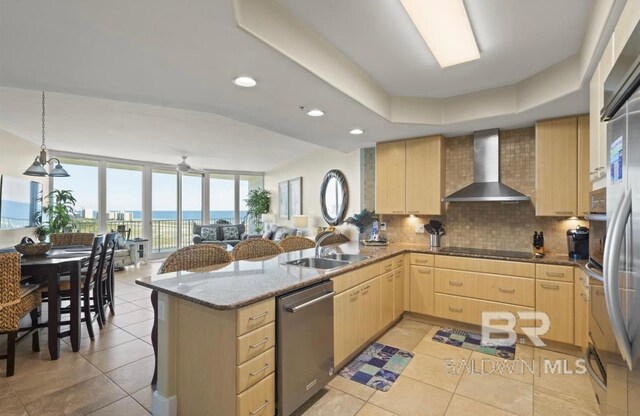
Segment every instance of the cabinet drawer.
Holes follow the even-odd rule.
[[[535,269],[535,264],[531,263],[508,261],[482,259],[451,256],[439,255],[435,257],[435,267],[440,268],[486,273],[523,277],[534,277],[536,272]]]
[[[536,278],[539,279],[554,280],[558,281],[573,282],[574,278],[574,268],[570,266],[549,265],[538,264],[536,267]]]
[[[341,293],[347,290],[360,284],[360,271],[354,271],[339,275],[331,279],[333,282],[333,290],[337,293]]]
[[[394,268],[395,261],[392,257],[391,259],[387,259],[380,262],[381,264],[381,273],[387,273],[393,270]]]
[[[275,298],[272,298],[241,308],[237,312],[237,321],[236,325],[237,329],[237,336],[240,336],[263,326],[275,320]]]
[[[519,311],[533,311],[533,308],[475,299],[436,293],[435,295],[434,310],[435,316],[456,321],[464,322],[469,324],[478,325],[482,325],[482,312],[508,312],[515,313]],[[520,320],[519,322],[529,326],[535,326],[533,321]],[[517,325],[515,330],[519,331]]]
[[[428,266],[432,267],[434,264],[434,255],[430,254],[411,253],[410,257],[410,261],[411,265],[426,266]]]
[[[237,406],[236,416],[273,416],[275,413],[275,375],[272,374],[267,377],[244,392],[237,396],[236,402]]]
[[[535,283],[534,279],[506,276],[435,268],[435,292],[468,297],[532,307],[535,306]]]
[[[271,323],[254,331],[237,338],[237,364],[239,365],[263,353],[275,345],[275,323]]]
[[[275,348],[272,348],[267,351],[237,367],[237,392],[239,393],[244,391],[269,375],[275,371]]]
[[[404,266],[404,255],[400,255],[393,258],[394,264],[394,268],[396,269]]]

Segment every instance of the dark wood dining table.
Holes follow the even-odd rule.
[[[73,352],[79,351],[81,338],[81,269],[83,264],[89,260],[91,252],[91,247],[72,247],[53,249],[43,256],[23,256],[21,263],[22,277],[47,284],[48,300],[48,315],[47,319],[48,337],[48,349],[52,360],[58,360],[60,352],[60,338],[68,333],[60,331],[60,321],[61,299],[59,295],[60,289],[60,274],[69,272],[70,278],[70,328],[69,333]]]

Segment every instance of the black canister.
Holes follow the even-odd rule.
[[[579,226],[576,228],[567,230],[567,240],[569,257],[575,259],[589,259],[589,230],[587,227]]]

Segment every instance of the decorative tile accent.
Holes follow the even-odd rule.
[[[448,203],[445,215],[438,217],[426,217],[384,216],[383,220],[387,223],[387,238],[394,242],[420,243],[429,244],[428,234],[418,234],[414,231],[417,225],[426,223],[431,219],[437,219],[445,224],[447,234],[442,237],[441,246],[465,247],[496,250],[531,251],[533,232],[542,230],[545,235],[545,250],[549,253],[567,253],[566,238],[566,229],[588,224],[584,221],[549,217],[535,217],[535,128],[530,128],[500,131],[500,177],[503,183],[531,197],[532,201],[515,204],[490,203],[486,202],[468,203]],[[446,138],[446,191],[447,195],[473,182],[473,136],[468,136]]]

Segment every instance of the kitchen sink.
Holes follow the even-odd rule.
[[[312,257],[309,257],[296,260],[292,260],[284,263],[284,264],[302,267],[318,269],[327,270],[334,269],[350,264],[350,262],[327,258]]]
[[[333,254],[324,255],[323,258],[341,261],[346,261],[350,263],[358,262],[364,260],[371,258],[368,256],[354,254],[336,253],[335,253],[331,253]]]

